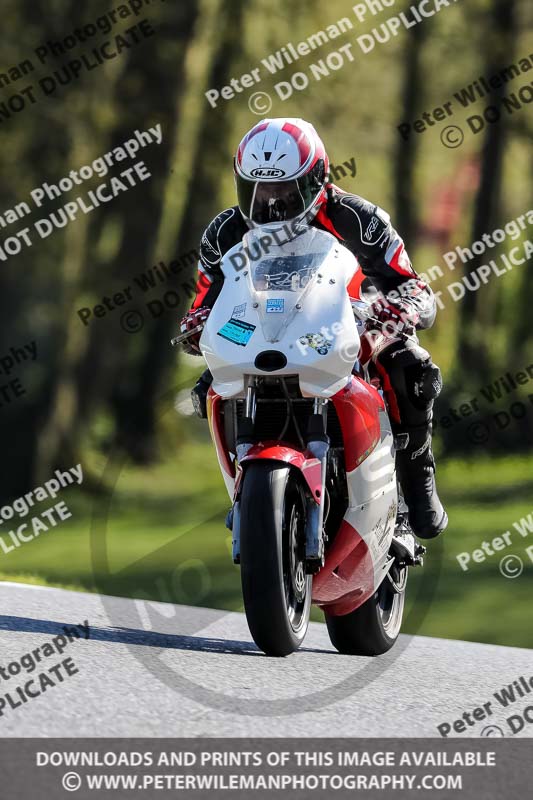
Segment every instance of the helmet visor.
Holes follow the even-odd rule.
[[[239,207],[245,217],[260,225],[275,222],[281,222],[295,219],[311,207],[323,188],[323,179],[317,164],[313,170],[297,179],[286,181],[253,181],[236,174],[236,184]],[[323,174],[323,162],[320,161],[321,170]]]

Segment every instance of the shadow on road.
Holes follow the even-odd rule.
[[[267,657],[252,642],[206,637],[175,634],[164,634],[156,632],[124,628],[91,627],[89,640],[96,641],[102,641],[149,647],[238,655]],[[46,620],[14,616],[0,616],[0,630],[29,633],[40,633],[52,636],[59,635],[65,635],[65,628],[78,628],[77,623],[63,623]],[[335,654],[330,650],[301,647],[298,652],[329,654]]]

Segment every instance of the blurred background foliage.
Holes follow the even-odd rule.
[[[38,359],[16,369],[26,395],[0,408],[2,432],[1,504],[38,485],[57,467],[85,464],[84,492],[68,494],[74,519],[16,552],[1,556],[1,576],[115,593],[232,608],[239,607],[238,571],[231,565],[222,519],[228,503],[204,423],[190,418],[186,389],[203,368],[198,360],[176,354],[168,344],[180,315],[189,305],[196,264],[190,256],[211,217],[234,202],[232,155],[243,133],[260,119],[249,111],[247,98],[255,89],[268,92],[274,101],[269,116],[300,116],[316,124],[335,166],[355,157],[358,175],[337,180],[342,189],[360,194],[389,211],[419,273],[439,264],[443,274],[431,284],[446,299],[446,285],[510,249],[509,241],[450,272],[442,256],[457,245],[464,247],[533,207],[532,104],[473,135],[467,128],[466,117],[502,100],[495,94],[456,111],[450,122],[465,129],[464,145],[449,150],[439,141],[444,122],[404,141],[396,127],[442,105],[480,76],[490,76],[527,54],[533,61],[532,8],[528,0],[472,0],[455,4],[364,55],[355,38],[413,3],[403,1],[362,23],[356,19],[350,2],[309,0],[169,0],[146,5],[139,16],[118,21],[113,30],[40,66],[33,50],[48,40],[63,40],[72,30],[120,7],[118,0],[3,0],[1,73],[30,57],[37,70],[0,90],[0,102],[146,17],[157,33],[21,111],[0,120],[0,214],[16,206],[45,181],[52,183],[124,142],[136,130],[162,125],[163,141],[139,152],[153,177],[102,206],[0,264],[0,355],[35,339]],[[469,420],[435,430],[441,486],[450,514],[438,594],[420,632],[530,646],[518,600],[527,601],[524,579],[505,581],[492,561],[461,574],[454,556],[505,530],[531,509],[533,423],[532,382],[497,403],[480,405],[489,420],[490,437],[480,444],[465,435]],[[446,386],[435,411],[438,420],[509,370],[519,371],[532,363],[533,262],[528,262],[454,303],[449,296],[434,328],[420,337],[442,369]],[[303,40],[347,16],[354,28],[272,76],[263,67],[261,83],[212,109],[203,93],[247,72],[285,44]],[[282,103],[273,86],[350,42],[354,60]],[[132,285],[134,301],[84,325],[76,312]],[[183,260],[183,269],[143,295],[133,279],[160,261]],[[0,233],[0,240],[110,178],[89,182]],[[500,431],[489,416],[519,399],[532,409]],[[143,313],[145,326],[134,335],[120,327],[121,313],[131,307]],[[146,310],[147,301],[164,301],[168,291],[174,293],[157,319]],[[504,86],[507,95],[531,80],[531,71]],[[105,516],[105,548],[95,528]]]

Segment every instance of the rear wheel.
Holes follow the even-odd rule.
[[[400,632],[405,601],[405,590],[407,579],[407,567],[401,571],[395,584],[387,575],[375,593],[357,609],[345,616],[332,616],[325,611],[326,622],[331,642],[340,653],[353,655],[374,656],[387,652],[394,644]]]
[[[257,461],[246,466],[240,502],[240,557],[242,590],[247,621],[254,641],[267,655],[285,656],[297,649],[303,640],[308,626],[311,602],[312,577],[305,573],[305,501],[298,474],[290,468],[275,462]]]

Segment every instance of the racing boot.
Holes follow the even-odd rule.
[[[404,426],[396,432],[400,441],[408,439],[404,449],[399,449],[396,454],[396,462],[397,474],[408,509],[409,523],[414,534],[421,539],[435,538],[447,528],[448,517],[438,497],[435,481],[435,463],[431,447],[431,423],[410,428]]]

